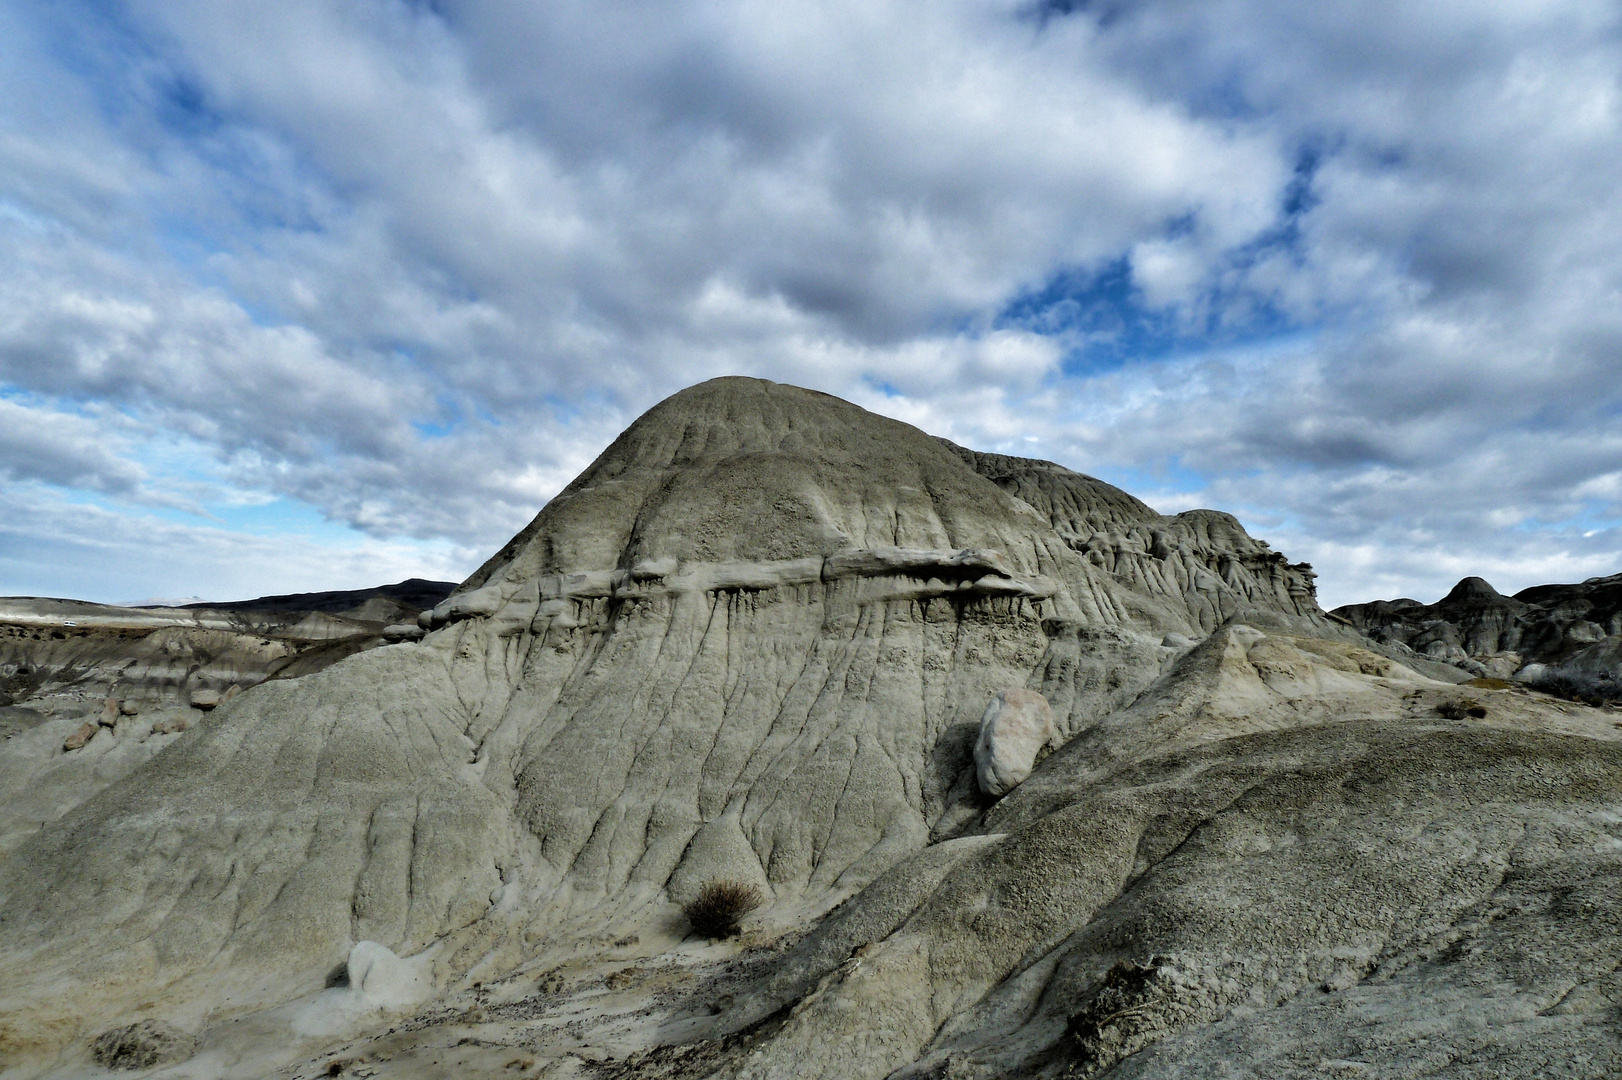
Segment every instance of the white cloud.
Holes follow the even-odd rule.
[[[139,492],[146,477],[145,469],[117,454],[106,436],[87,418],[0,398],[0,474],[12,480],[36,480],[55,485],[88,489],[108,494],[133,495]]]
[[[267,536],[254,531],[181,523],[144,513],[133,513],[66,499],[36,484],[0,484],[0,497],[8,511],[0,524],[0,579],[9,595],[74,596],[109,603],[130,602],[153,596],[184,596],[219,601],[251,598],[272,591],[320,591],[394,582],[411,577],[459,581],[482,560],[483,554],[441,542],[428,544],[381,541],[362,536],[336,537],[297,526]],[[176,583],[196,583],[197,589],[175,590]]]
[[[1319,554],[1327,595],[1424,590],[1474,564],[1552,574],[1619,561],[1616,418],[1622,414],[1622,139],[1619,14],[1609,2],[1261,5],[1254,0],[1034,6],[1022,0],[796,4],[408,0],[23,5],[0,0],[0,263],[0,389],[12,394],[0,445],[6,507],[34,482],[99,495],[109,515],[156,501],[204,510],[290,497],[373,542],[496,547],[642,408],[686,383],[735,371],[817,386],[964,442],[1054,458],[1165,496],[1239,509],[1294,555]],[[1087,290],[1091,275],[1125,267],[1119,290]],[[148,591],[183,595],[207,586],[176,579]]]
[[[1193,301],[1210,265],[1209,253],[1198,251],[1184,238],[1174,240],[1160,239],[1145,241],[1134,246],[1131,257],[1133,280],[1142,290],[1149,306],[1159,308]]]

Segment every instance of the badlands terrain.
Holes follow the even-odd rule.
[[[182,607],[121,607],[27,597],[0,598],[0,733],[6,765],[0,769],[0,856],[42,826],[136,767],[218,705],[266,679],[295,678],[390,641],[421,637],[416,615],[449,595],[455,583],[412,580],[368,590],[266,597],[233,603]]]
[[[1622,711],[1540,691],[1552,670],[1608,682],[1622,641],[1613,579],[1505,598],[1473,578],[1432,608],[1408,600],[1322,612],[1311,573],[1214,510],[1162,516],[1122,491],[1050,463],[973,452],[822,394],[753,379],[721,379],[680,392],[642,417],[455,592],[306,614],[159,612],[145,632],[117,610],[7,601],[0,669],[11,702],[0,762],[0,1066],[5,1076],[743,1078],[1252,1077],[1618,1077],[1622,1064]],[[695,934],[683,908],[715,881],[756,889],[763,902],[720,941]]]

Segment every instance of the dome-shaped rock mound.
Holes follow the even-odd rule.
[[[1339,702],[1415,675],[1374,654],[1319,639],[1355,637],[1317,610],[1310,571],[1251,539],[1231,516],[1203,510],[1166,518],[1104,483],[1049,463],[971,452],[822,393],[732,377],[689,388],[648,411],[451,597],[423,617],[427,636],[352,657],[314,675],[260,685],[226,702],[139,769],[45,826],[0,867],[0,1052],[68,1069],[97,1033],[153,1016],[189,1032],[314,994],[370,1003],[360,989],[321,989],[357,948],[400,958],[425,995],[541,968],[616,942],[673,943],[687,934],[680,906],[710,881],[756,887],[765,901],[746,926],[767,937],[821,922],[794,971],[756,1001],[778,1008],[828,970],[823,953],[889,937],[936,883],[944,890],[920,926],[946,935],[934,960],[885,955],[950,991],[885,1006],[919,1010],[883,1059],[891,1070],[924,1053],[923,1037],[1058,938],[1007,930],[981,886],[942,877],[969,851],[992,876],[1045,849],[987,855],[988,830],[1035,829],[1074,792],[1046,778],[1066,762],[1095,777],[1159,744],[1140,733],[1199,719],[1182,747],[1300,724],[1305,700]],[[1054,752],[990,811],[977,779],[973,748],[990,701],[1012,691],[1037,694],[1051,706]],[[1165,792],[1131,799],[1130,828],[1094,838],[1110,869],[1061,886],[1104,903],[1143,854],[1125,836],[1170,836],[1193,810]],[[1318,645],[1210,645],[1212,632],[1238,619]],[[990,926],[978,975],[963,927]],[[781,1040],[817,1039],[812,1009]],[[1102,735],[1137,700],[1143,724]],[[1092,849],[1074,837],[1052,847],[1056,859]],[[1116,811],[1089,804],[1089,828],[1103,829]],[[1206,640],[1191,653],[1161,644]]]

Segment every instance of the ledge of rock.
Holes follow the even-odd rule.
[[[420,628],[436,629],[468,618],[491,618],[515,606],[536,606],[563,600],[634,599],[688,593],[765,590],[855,579],[896,579],[889,587],[868,596],[870,600],[919,599],[948,596],[1000,596],[1046,599],[1058,592],[1058,582],[1040,575],[1020,576],[1010,570],[998,552],[969,549],[947,550],[879,547],[843,550],[829,556],[775,561],[730,560],[705,564],[673,559],[644,560],[627,570],[598,570],[549,575],[517,587],[490,586],[453,596],[420,617]]]

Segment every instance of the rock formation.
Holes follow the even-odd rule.
[[[297,678],[403,635],[390,633],[389,621],[410,620],[409,637],[421,636],[414,621],[422,606],[433,606],[455,587],[451,584],[414,579],[374,589],[276,596],[224,604],[139,608],[25,597],[0,598],[0,739],[5,740],[0,779],[0,855],[112,782],[132,772],[190,726],[192,719],[246,688],[269,679]]]
[[[381,642],[390,623],[414,622],[419,612],[441,601],[454,585],[411,578],[396,585],[366,590],[275,596],[231,603],[152,608],[109,606],[76,601],[21,597],[0,597],[0,705],[27,704],[40,711],[61,714],[108,697],[157,706],[188,703],[197,694],[222,694],[230,685],[251,686],[266,679],[307,674]]]
[[[1115,1075],[1415,1075],[1441,1062],[1484,1061],[1512,1076],[1558,1060],[1604,1075],[1618,1058],[1622,742],[1609,714],[1512,690],[1475,689],[1486,715],[1438,713],[1465,692],[1398,662],[1316,607],[1311,575],[1211,510],[1165,517],[1107,485],[1052,464],[970,452],[825,395],[755,380],[721,379],[681,392],[640,418],[500,552],[421,620],[425,637],[360,653],[300,678],[267,681],[221,703],[157,753],[15,845],[0,865],[0,1051],[17,1076],[76,1075],[100,1035],[147,1021],[197,1039],[193,1075],[396,1075],[875,1078]],[[982,795],[974,749],[989,702],[1048,701],[1057,748],[993,804]],[[680,905],[717,880],[758,888],[765,899],[734,943],[690,938]]]
[[[1576,696],[1622,700],[1622,575],[1592,578],[1580,584],[1535,586],[1510,597],[1502,595],[1480,577],[1465,577],[1445,598],[1430,606],[1407,598],[1341,607],[1333,613],[1379,642],[1398,645],[1480,676],[1521,679],[1578,692]]]

